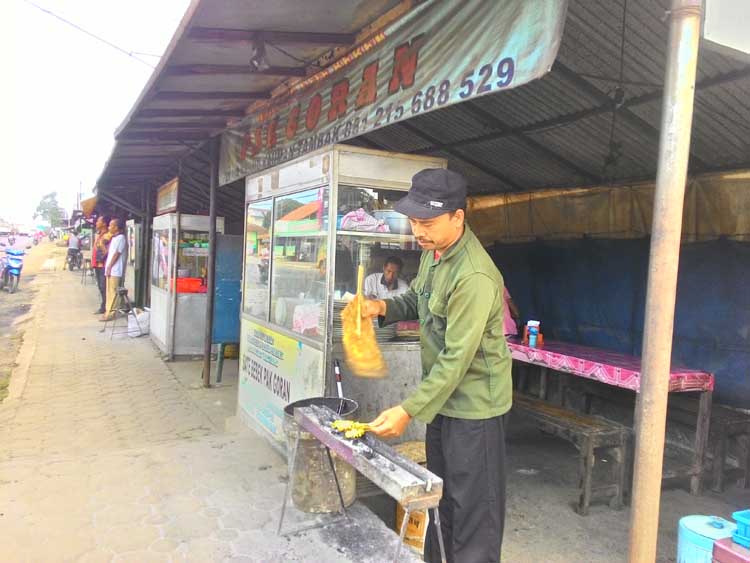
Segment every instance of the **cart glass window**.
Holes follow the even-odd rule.
[[[338,234],[335,269],[334,299],[343,298],[347,292],[356,293],[356,278],[358,265],[363,264],[365,271],[364,292],[367,297],[380,299],[392,297],[404,293],[417,273],[422,250],[412,236],[384,234],[363,234],[353,235]],[[388,263],[388,280],[384,276],[384,270]]]
[[[337,230],[342,231],[371,232],[405,235],[411,235],[411,229],[407,217],[393,210],[394,204],[406,195],[405,191],[347,186],[340,186],[338,195],[337,214]]]
[[[264,320],[268,320],[269,294],[270,237],[272,214],[272,200],[250,203],[247,209],[246,239],[245,247],[244,300],[244,311],[251,315]]]
[[[324,315],[326,291],[326,264],[328,216],[328,188],[320,188],[277,198],[274,205],[274,231],[271,251],[273,255],[271,298],[271,322],[311,337],[321,338]]]
[[[177,272],[176,289],[177,293],[205,293],[207,289],[206,282],[208,254],[209,250],[209,233],[198,231],[181,231],[181,236],[178,242],[177,263]]]
[[[168,289],[168,284],[170,276],[170,256],[171,252],[170,245],[170,229],[154,229],[153,234],[152,265],[151,269],[152,285],[162,289]]]
[[[356,271],[359,264],[365,266],[365,292],[371,297],[391,297],[393,293],[405,290],[409,281],[415,276],[418,269],[421,251],[413,236],[407,217],[393,210],[394,203],[406,195],[405,191],[345,186],[340,186],[337,209],[337,241],[334,288],[334,298],[343,297],[346,292],[356,293]],[[395,274],[403,283],[387,281],[382,277],[386,262],[397,265],[397,272],[389,267],[389,278]]]

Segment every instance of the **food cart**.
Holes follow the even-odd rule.
[[[209,218],[205,216],[191,215],[176,212],[156,216],[153,221],[153,239],[151,253],[151,299],[150,332],[152,338],[162,353],[170,357],[203,354],[206,313],[206,273],[208,257]],[[218,233],[224,233],[224,218],[217,218],[216,229]]]
[[[407,218],[393,211],[393,204],[407,194],[413,174],[425,168],[441,168],[447,165],[443,159],[370,150],[336,144],[246,179],[246,214],[243,303],[242,307],[238,412],[243,421],[269,438],[274,446],[283,447],[283,406],[303,398],[336,394],[332,367],[335,360],[341,360],[344,395],[359,402],[357,417],[369,421],[382,409],[401,402],[421,380],[420,346],[412,324],[375,331],[390,372],[384,379],[363,379],[352,376],[342,358],[340,312],[347,296],[356,293],[357,266],[363,264],[367,274],[379,273],[388,257],[396,256],[404,263],[400,278],[410,281],[417,273],[421,251],[410,230]],[[425,426],[413,423],[401,440],[422,439]]]

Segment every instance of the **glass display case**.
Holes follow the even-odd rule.
[[[359,402],[361,419],[371,419],[384,407],[397,404],[418,384],[421,374],[419,344],[414,341],[417,326],[407,324],[376,332],[384,356],[391,369],[388,378],[381,380],[360,380],[348,372],[342,355],[339,312],[356,291],[357,270],[360,263],[366,270],[365,286],[376,296],[403,293],[417,273],[421,252],[411,232],[408,219],[393,209],[394,204],[408,192],[412,176],[424,168],[446,167],[443,159],[399,154],[335,145],[246,179],[246,220],[238,414],[249,425],[265,433],[276,446],[283,447],[283,407],[299,399],[335,393],[331,366],[336,359],[342,361],[345,395]],[[403,439],[417,439],[424,430],[414,423]]]
[[[204,216],[170,213],[154,217],[152,228],[151,269],[151,303],[150,330],[152,338],[162,352],[170,357],[202,354],[205,327],[206,291],[206,272],[208,260],[208,240],[209,218]],[[217,218],[217,233],[224,233],[224,218]]]

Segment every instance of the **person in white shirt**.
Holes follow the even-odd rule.
[[[112,320],[115,314],[114,308],[116,297],[124,272],[124,268],[127,252],[127,247],[125,237],[121,229],[120,220],[115,218],[110,221],[109,227],[109,231],[112,236],[109,247],[105,265],[106,287],[106,309],[102,321]]]
[[[408,283],[399,277],[399,275],[403,267],[403,263],[401,259],[395,256],[391,256],[387,258],[383,267],[383,273],[374,273],[366,277],[364,281],[364,294],[367,298],[380,300],[395,297],[404,293],[408,290]]]

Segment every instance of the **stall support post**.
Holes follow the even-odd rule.
[[[219,149],[220,137],[216,136],[210,142],[210,181],[209,204],[209,251],[207,269],[206,327],[204,341],[203,384],[206,388],[210,387],[211,354],[215,295],[216,227],[216,191],[218,186]]]
[[[629,562],[654,562],[656,556],[669,378],[684,196],[689,154],[697,58],[701,26],[701,0],[672,0],[662,107],[658,164],[652,227],[642,355],[642,371],[641,386],[637,401],[635,426],[636,442],[630,529]]]
[[[144,221],[142,232],[142,251],[140,256],[142,276],[142,306],[150,306],[150,293],[151,279],[150,260],[152,248],[152,225],[153,219],[151,186],[147,185],[145,191],[145,204],[146,214]]]

